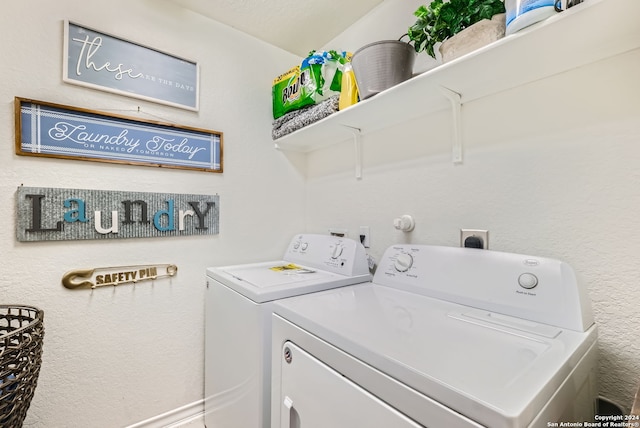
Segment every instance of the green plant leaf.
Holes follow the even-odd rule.
[[[431,56],[435,58],[434,48],[436,43],[442,42],[468,27],[483,19],[490,19],[493,15],[505,12],[503,0],[451,0],[446,3],[442,0],[434,0],[428,5],[420,5],[414,14],[418,20],[408,29],[407,34],[417,53],[425,51]]]

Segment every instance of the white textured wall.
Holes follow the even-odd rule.
[[[451,165],[449,114],[444,112],[365,137],[363,181],[354,179],[352,145],[335,146],[309,155],[306,165],[300,158],[274,151],[270,139],[270,82],[297,58],[159,0],[95,2],[28,0],[6,3],[0,16],[2,71],[0,103],[0,140],[5,142],[0,154],[0,253],[3,257],[0,280],[0,302],[33,304],[44,308],[46,332],[44,360],[39,383],[25,426],[38,427],[84,427],[125,426],[202,399],[203,353],[203,278],[205,266],[278,257],[292,234],[302,230],[324,232],[331,226],[347,227],[354,235],[361,224],[372,227],[372,254],[378,258],[390,243],[407,242],[457,245],[460,227],[490,229],[492,249],[562,258],[582,274],[592,299],[601,336],[601,393],[628,406],[640,376],[640,333],[637,313],[640,241],[639,112],[638,51],[464,106],[465,164]],[[217,174],[22,157],[14,155],[13,96],[18,96],[166,121],[224,132],[225,174]],[[220,236],[71,242],[16,243],[15,235],[15,190],[18,185],[221,195],[221,231]],[[199,61],[201,68],[201,112],[195,113],[61,83],[62,19],[67,19]],[[72,293],[60,285],[60,276],[69,269],[166,261],[178,264],[180,271],[174,280]],[[363,44],[403,32],[406,14],[392,22],[397,0],[388,1],[327,47],[354,50]],[[406,212],[417,217],[416,230],[409,236],[393,230],[391,219]],[[308,173],[307,185],[300,176]]]
[[[203,399],[203,321],[204,273],[207,266],[280,257],[291,236],[304,228],[304,180],[297,160],[274,150],[270,135],[271,94],[269,90],[272,79],[298,58],[160,0],[60,1],[26,0],[5,3],[0,18],[2,81],[0,85],[0,227],[0,303],[32,304],[44,308],[46,333],[40,378],[25,427],[123,427]],[[17,156],[14,152],[13,96],[76,106],[224,132],[224,174],[220,174]],[[15,190],[20,185],[31,186],[203,194],[221,194],[220,232],[219,236],[91,241],[20,243],[15,238]],[[63,23],[65,19],[198,61],[201,68],[201,110],[197,113],[62,83]],[[72,292],[60,285],[61,276],[70,269],[167,262],[176,264],[180,269],[175,279]]]
[[[558,258],[569,262],[583,278],[591,298],[600,333],[600,366],[601,394],[629,408],[640,379],[640,289],[637,284],[640,273],[640,167],[640,109],[639,52],[637,51],[463,105],[464,165],[451,164],[451,112],[442,112],[363,137],[363,180],[355,180],[353,147],[351,141],[312,153],[308,159],[308,230],[323,231],[330,227],[345,227],[355,237],[361,225],[371,226],[371,254],[379,258],[389,244],[404,242],[458,246],[460,228],[489,229],[491,249]],[[356,50],[349,43],[364,43],[388,37],[393,20],[395,1],[387,0],[381,7],[344,34],[327,45]],[[413,214],[418,225],[410,235],[394,230],[392,220],[403,214]]]

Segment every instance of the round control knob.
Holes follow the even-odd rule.
[[[331,257],[332,259],[336,259],[342,254],[343,250],[344,249],[342,245],[338,244],[334,247],[332,248],[331,253]]]
[[[524,288],[527,289],[531,289],[537,286],[538,284],[538,279],[534,274],[528,273],[524,273],[519,276],[518,281],[519,285]]]
[[[296,249],[298,249],[300,247],[300,243],[301,242],[297,241],[293,244],[293,248]]]
[[[306,251],[308,247],[308,243],[306,242],[304,243],[302,243],[301,248],[302,251]]]
[[[394,263],[394,268],[399,272],[405,272],[410,269],[413,263],[413,258],[410,254],[402,253],[403,254],[398,254]]]

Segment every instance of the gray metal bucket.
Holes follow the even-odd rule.
[[[370,97],[412,77],[415,54],[414,48],[409,43],[393,40],[386,40],[369,44],[356,51],[351,60],[361,100]]]

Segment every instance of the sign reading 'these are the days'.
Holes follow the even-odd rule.
[[[65,22],[65,36],[63,66],[63,80],[66,82],[152,101],[192,110],[198,110],[198,68],[197,63],[131,42],[70,22]]]

